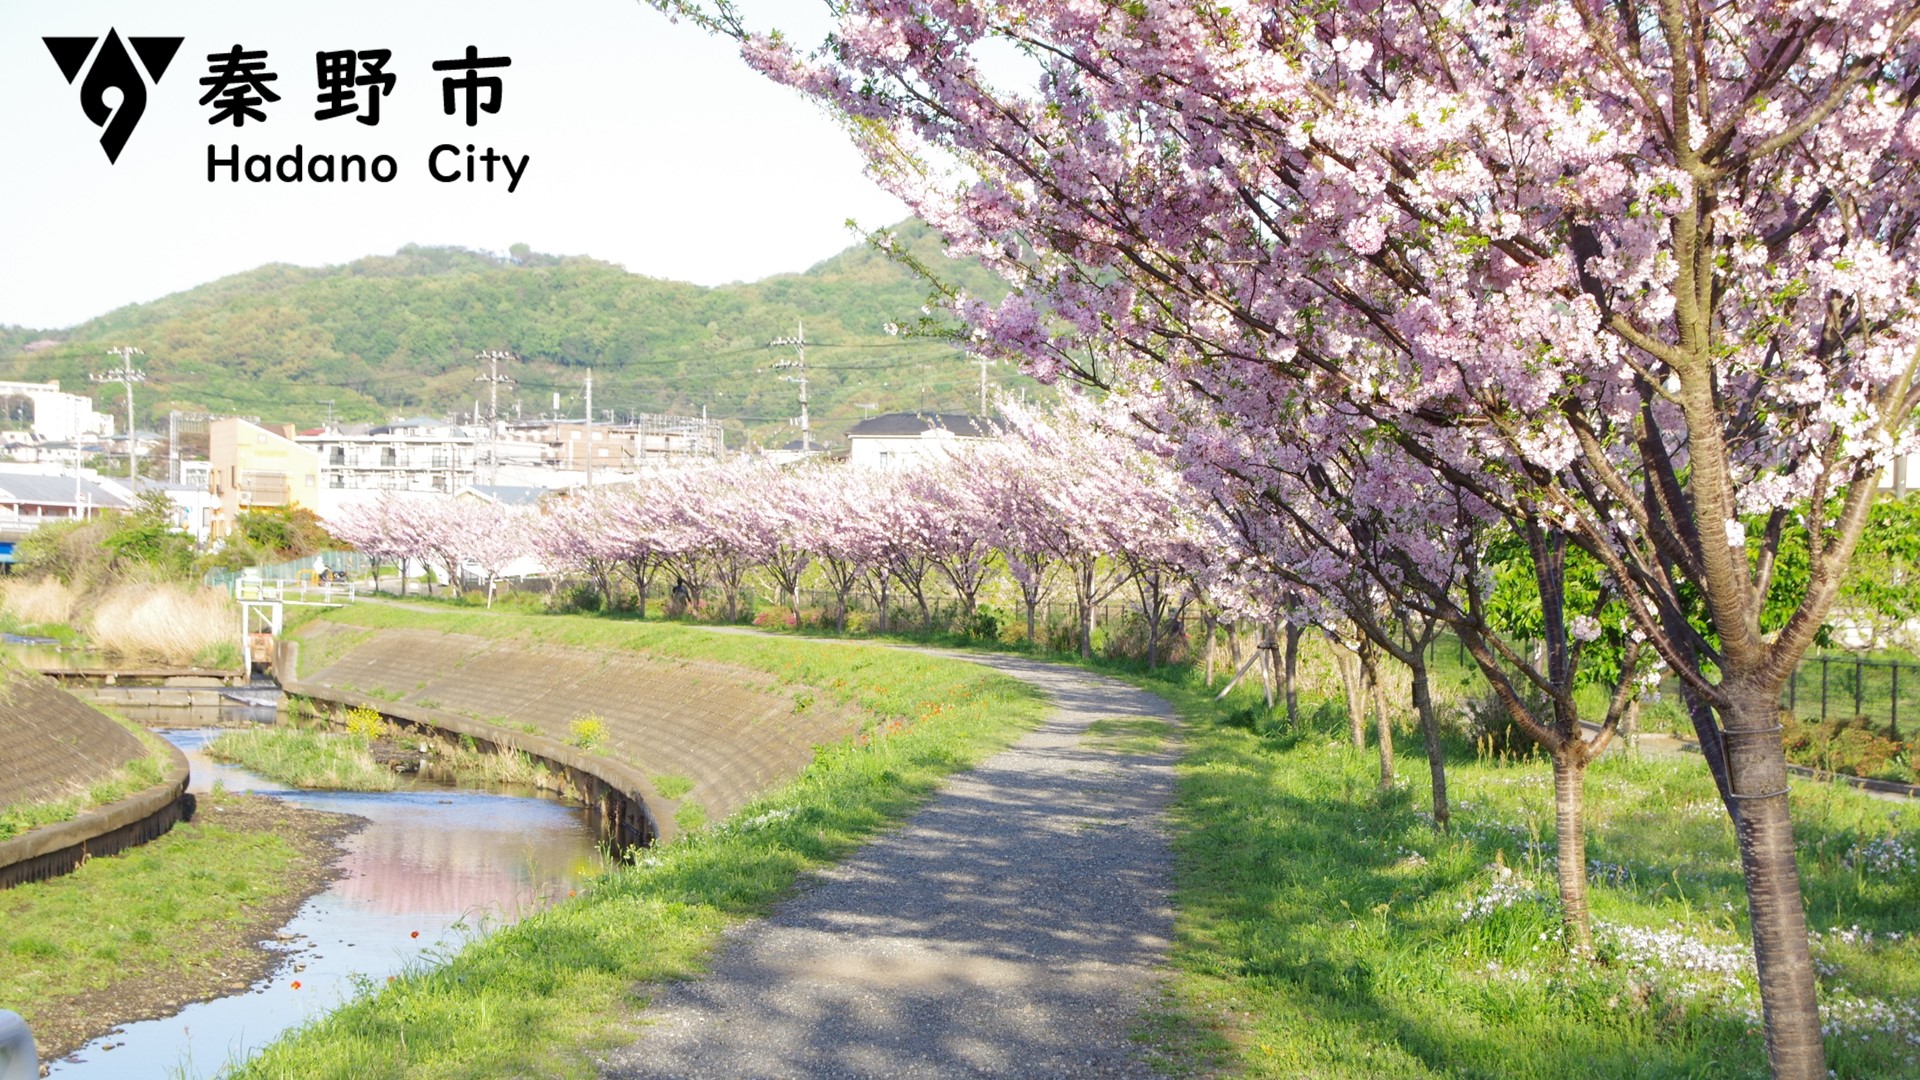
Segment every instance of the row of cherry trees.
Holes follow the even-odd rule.
[[[404,593],[410,569],[435,569],[448,587],[457,591],[463,576],[472,573],[486,590],[489,607],[499,578],[513,563],[528,557],[538,515],[533,510],[485,500],[438,496],[419,499],[384,493],[373,502],[350,507],[326,521],[333,536],[370,557],[377,575],[383,562],[398,565],[398,588]]]
[[[389,495],[345,511],[329,523],[336,536],[379,561],[431,568],[456,588],[463,577],[480,578],[489,590],[506,567],[524,559],[557,573],[581,575],[607,598],[630,590],[644,615],[653,597],[718,595],[725,619],[736,620],[751,589],[770,586],[798,615],[803,583],[819,583],[831,594],[840,628],[856,595],[869,598],[883,620],[898,606],[917,610],[923,628],[931,628],[936,608],[951,601],[970,622],[984,590],[1003,574],[1020,596],[1028,638],[1034,638],[1039,610],[1055,597],[1070,600],[1076,613],[1079,649],[1090,654],[1095,611],[1125,589],[1136,599],[1147,628],[1149,658],[1156,661],[1172,619],[1207,588],[1228,589],[1234,581],[1211,573],[1224,562],[1213,554],[1227,536],[1219,518],[1175,472],[1118,436],[1088,407],[1072,407],[1050,415],[1020,414],[1009,436],[928,458],[915,467],[875,470],[823,464],[778,465],[743,457],[723,466],[656,473],[628,483],[585,489],[524,509],[468,498]]]
[[[1782,687],[1826,619],[1867,521],[1878,471],[1916,445],[1920,342],[1914,251],[1920,240],[1920,4],[1912,0],[1765,0],[1719,5],[1650,0],[1512,0],[1499,4],[1261,2],[1076,6],[1045,0],[888,0],[828,5],[835,25],[818,48],[748,23],[733,3],[655,0],[659,7],[738,40],[746,62],[844,115],[876,178],[1011,287],[1005,301],[949,293],[981,351],[1117,390],[1274,572],[1312,579],[1324,596],[1376,589],[1416,627],[1438,620],[1455,631],[1514,721],[1552,754],[1566,868],[1585,768],[1629,706],[1617,693],[1597,739],[1583,735],[1573,690],[1598,641],[1619,630],[1618,685],[1655,658],[1674,674],[1736,836],[1747,880],[1770,1063],[1779,1077],[1827,1076],[1777,710]],[[1511,542],[1523,552],[1542,648],[1522,654],[1501,631],[1482,554]],[[1806,534],[1804,584],[1791,603],[1770,607],[1793,525]],[[1404,635],[1368,632],[1374,647],[1391,651]],[[1576,911],[1579,886],[1563,878],[1563,902]]]

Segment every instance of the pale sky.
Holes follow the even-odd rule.
[[[814,106],[749,70],[732,48],[633,0],[342,0],[309,4],[224,0],[0,0],[0,266],[0,323],[54,329],[266,263],[333,264],[418,243],[501,251],[519,241],[545,253],[593,255],[642,274],[712,285],[801,269],[857,241],[844,220],[875,228],[907,216],[903,206],[868,179],[842,131]],[[111,27],[121,36],[185,37],[116,163],[111,165],[79,100],[85,68],[68,84],[42,36],[104,37]],[[392,155],[397,174],[390,183],[257,183],[206,178],[209,143],[225,158],[237,142],[242,159],[253,154]],[[346,116],[317,121],[316,51],[384,49],[397,81],[374,128]],[[214,108],[199,104],[211,52],[264,49],[280,101],[265,104],[266,122],[208,124]],[[471,127],[442,111],[441,78],[431,62],[462,56],[470,44],[484,57],[504,55],[502,110]],[[427,161],[436,145],[468,145],[530,160],[513,194],[501,169],[496,183],[434,180]],[[819,41],[818,3],[807,0],[756,0],[747,6],[760,23],[798,30],[802,42]]]

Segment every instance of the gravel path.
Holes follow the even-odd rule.
[[[626,1078],[861,1077],[1090,1077],[1150,1075],[1127,1032],[1153,997],[1171,929],[1170,858],[1164,820],[1175,770],[1171,739],[1153,753],[1127,753],[1083,736],[1091,722],[1107,718],[1174,719],[1170,706],[1155,696],[1098,675],[1014,657],[947,654],[987,665],[1046,690],[1057,705],[1045,723],[1014,746],[949,781],[911,821],[819,875],[765,918],[729,930],[707,977],[661,988],[642,1020],[650,1023],[637,1043],[614,1051],[603,1064],[606,1076]]]

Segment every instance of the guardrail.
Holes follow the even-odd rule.
[[[356,601],[359,587],[351,582],[317,582],[310,578],[288,579],[261,579],[241,578],[232,582],[231,589],[236,600],[271,601],[341,605]]]

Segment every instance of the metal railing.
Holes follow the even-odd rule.
[[[1848,653],[1818,653],[1805,656],[1782,692],[1781,706],[1801,720],[1820,721],[1857,718],[1885,728],[1892,739],[1901,740],[1903,719],[1909,729],[1920,728],[1920,663],[1875,658]],[[1472,666],[1463,646],[1456,637],[1449,645],[1457,663],[1464,667]],[[1663,682],[1662,693],[1679,693],[1671,675]],[[1527,655],[1532,653],[1531,642],[1516,642],[1515,647]]]
[[[352,578],[369,575],[373,563],[364,555],[355,551],[328,551],[312,556],[238,570],[210,570],[203,580],[207,586],[234,591],[238,582],[294,584],[306,579],[317,585],[321,584],[315,571],[314,562],[317,557],[329,573]]]
[[[1920,719],[1920,664],[1850,655],[1817,654],[1804,659],[1783,694],[1782,706],[1801,719],[1823,721],[1832,718],[1859,718],[1877,725],[1884,725],[1892,739],[1901,739],[1902,716],[1907,717],[1910,728]]]

